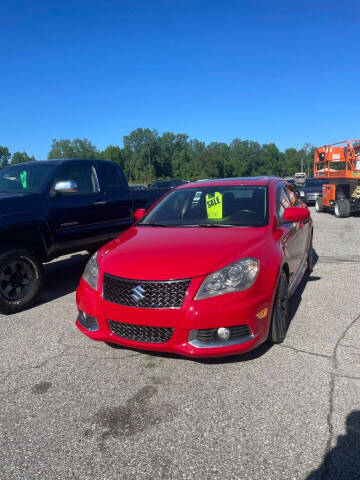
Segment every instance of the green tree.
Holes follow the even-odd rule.
[[[77,139],[71,140],[67,139],[63,139],[59,140],[53,139],[51,148],[48,154],[48,158],[51,159],[76,158],[74,159],[97,159],[101,157],[100,153],[95,145],[91,143],[88,139]]]
[[[25,151],[23,152],[15,152],[12,157],[11,162],[11,164],[16,164],[25,162],[34,161],[36,160],[34,156],[32,156],[30,157]]]
[[[142,183],[150,183],[156,178],[162,176],[161,162],[159,162],[159,138],[157,130],[138,128],[123,138],[125,157],[129,164],[126,169],[129,173],[129,177],[130,181],[138,181]]]
[[[11,154],[8,148],[3,146],[0,146],[0,168],[3,168],[7,166],[9,162],[11,155]]]
[[[123,167],[124,165],[124,154],[122,149],[118,146],[109,145],[102,153],[102,158],[106,160],[112,161],[116,163],[117,163]]]

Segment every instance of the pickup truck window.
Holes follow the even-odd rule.
[[[119,189],[123,189],[122,181],[117,167],[111,164],[106,164],[102,163],[99,168],[101,173],[103,183],[106,190]]]
[[[24,164],[14,166],[10,166],[0,171],[0,192],[13,193],[41,193],[44,189],[56,168],[57,165],[42,164],[40,162],[37,164],[24,165]]]
[[[97,177],[96,172],[94,168],[91,164],[67,164],[57,173],[53,185],[60,181],[73,180],[77,185],[77,192],[70,195],[74,195],[89,194],[99,192],[99,186]]]

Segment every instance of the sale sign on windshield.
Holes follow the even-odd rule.
[[[210,219],[222,219],[223,217],[223,209],[222,194],[218,192],[216,192],[212,194],[207,194],[206,197],[207,217]]]

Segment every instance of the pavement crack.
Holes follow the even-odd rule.
[[[24,367],[19,368],[8,372],[7,375],[4,380],[5,380],[11,375],[17,373],[34,369],[38,369],[45,365],[50,361],[61,357],[69,350],[69,348],[65,348],[64,350],[57,354],[49,357],[40,363],[36,365],[32,365]]]
[[[278,344],[277,346],[284,348],[286,348],[294,351],[298,353],[302,353],[306,354],[323,358],[330,359],[333,357],[331,356],[314,352],[312,352],[300,349],[286,345],[282,344]]]
[[[360,380],[360,377],[352,376],[351,375],[337,374],[336,373],[334,374],[336,377],[349,379],[356,380]]]
[[[348,332],[355,324],[360,318],[359,314],[354,320],[352,320],[342,333],[336,342],[331,359],[332,361],[332,371],[330,372],[329,391],[329,410],[327,416],[328,433],[328,438],[324,454],[324,470],[321,476],[322,480],[326,480],[329,479],[331,474],[330,469],[330,455],[328,455],[330,452],[334,434],[333,418],[334,406],[335,379],[337,375],[336,371],[338,368],[338,360],[337,356],[338,348]]]
[[[356,350],[360,350],[360,347],[352,345],[341,343],[340,342],[339,346],[350,348],[352,348]]]

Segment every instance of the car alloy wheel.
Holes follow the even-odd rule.
[[[18,249],[6,252],[0,255],[0,313],[5,314],[10,314],[15,313],[29,306],[35,302],[41,290],[43,275],[43,268],[38,258],[31,251]]]
[[[276,295],[274,302],[272,317],[272,320],[269,333],[269,340],[273,343],[281,343],[285,338],[288,326],[288,306],[289,302],[288,293],[288,284],[287,277],[284,271],[281,274]]]

